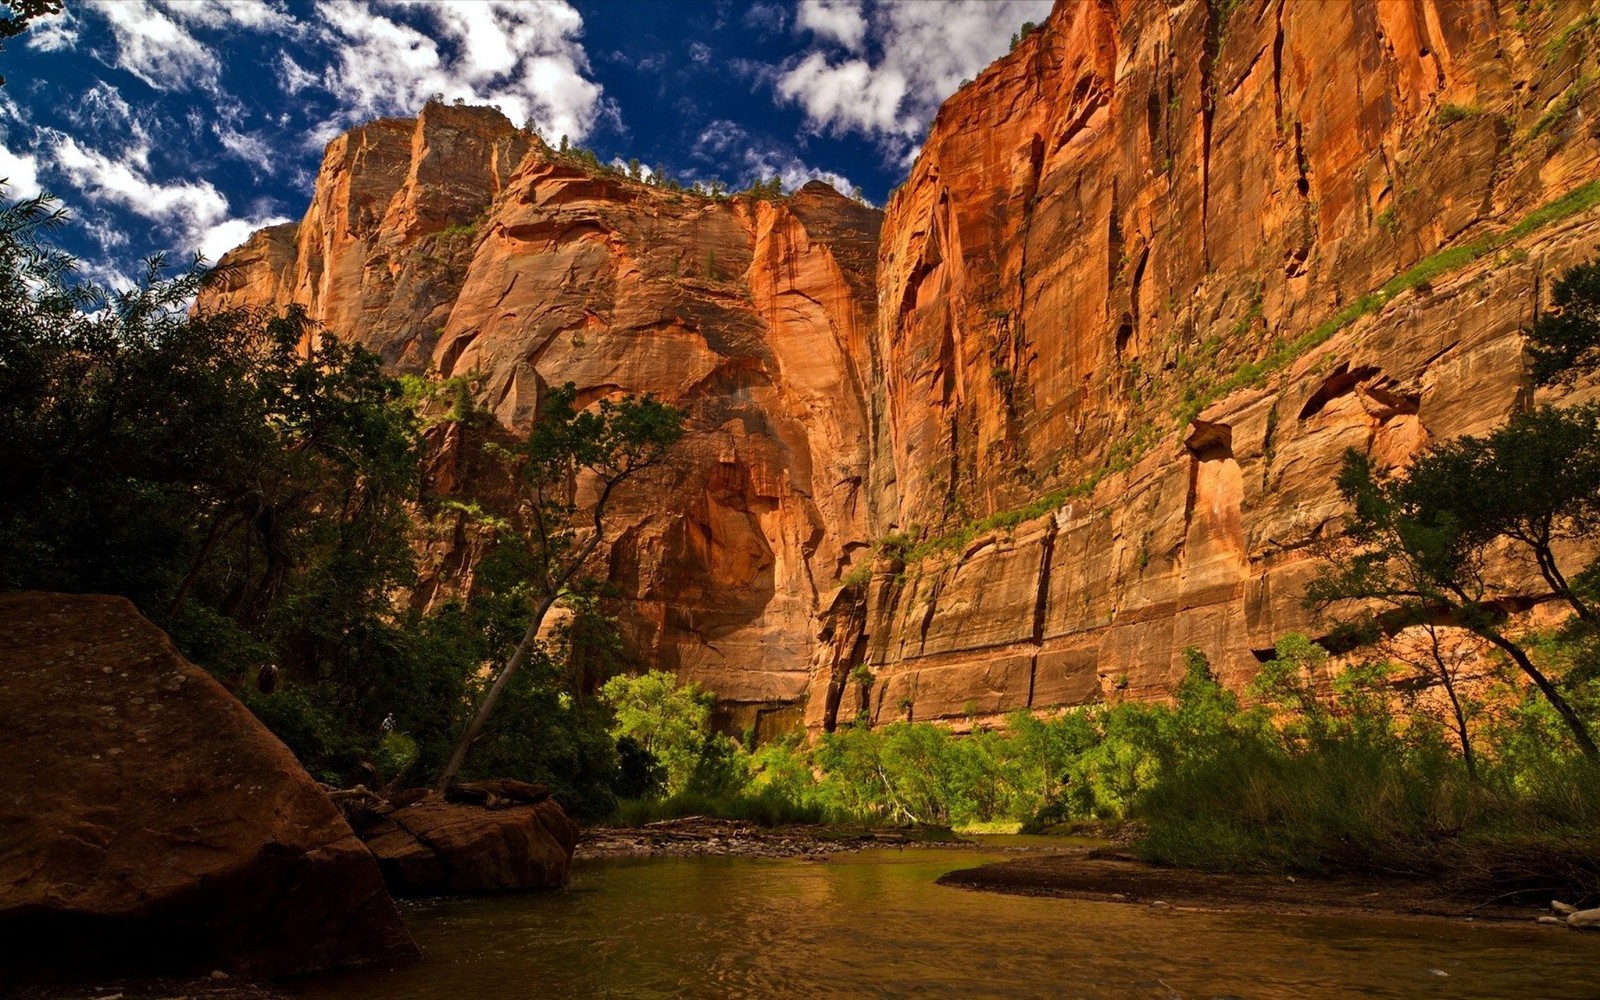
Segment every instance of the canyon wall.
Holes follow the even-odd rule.
[[[623,497],[610,533],[609,576],[637,654],[717,691],[741,727],[768,710],[820,729],[852,717],[942,719],[960,727],[1013,711],[1166,694],[1180,674],[1183,646],[1203,648],[1229,683],[1241,683],[1284,631],[1319,629],[1299,604],[1316,540],[1338,526],[1332,474],[1349,446],[1396,468],[1428,441],[1489,428],[1528,394],[1519,339],[1550,275],[1600,245],[1600,214],[1589,210],[1599,153],[1595,18],[1580,4],[1515,9],[1490,2],[1106,2],[1060,3],[1046,23],[945,103],[908,178],[881,215],[816,184],[780,201],[702,198],[629,181],[549,150],[490,110],[429,105],[416,120],[373,122],[330,143],[306,218],[253,236],[200,306],[303,306],[332,333],[376,349],[397,370],[463,377],[502,428],[526,429],[547,386],[575,382],[582,402],[647,390],[688,410],[690,433],[672,469]],[[474,530],[461,519],[436,532],[428,600],[470,583]],[[471,492],[477,461],[457,428],[435,429],[431,487]]]
[[[1044,26],[944,104],[910,176],[887,205],[879,263],[879,340],[892,468],[874,478],[873,533],[889,537],[862,605],[841,611],[836,641],[818,659],[807,721],[820,727],[851,716],[988,721],[1009,710],[1168,694],[1182,674],[1183,647],[1204,649],[1227,683],[1243,683],[1285,631],[1319,631],[1300,604],[1316,538],[1336,529],[1341,508],[1331,483],[1344,450],[1356,447],[1393,469],[1428,441],[1485,430],[1527,393],[1519,339],[1550,273],[1588,256],[1600,240],[1600,217],[1584,210],[1597,167],[1594,16],[1579,3],[1522,11],[1488,2],[1325,3],[1249,0],[1241,3],[1060,3]]]
[[[301,306],[332,335],[368,346],[401,371],[464,379],[479,406],[510,432],[527,430],[547,387],[575,383],[580,406],[619,395],[650,393],[687,411],[688,433],[668,468],[618,495],[609,527],[609,581],[620,595],[625,632],[638,659],[705,684],[731,708],[730,724],[749,725],[773,709],[792,722],[804,697],[822,598],[868,542],[866,488],[873,405],[866,365],[874,324],[876,244],[880,213],[815,184],[781,201],[703,198],[631,181],[548,149],[492,110],[430,104],[416,120],[383,120],[355,130],[329,144],[311,205],[301,222],[262,231],[223,259],[224,275],[199,303],[201,308]],[[429,491],[466,497],[500,485],[475,436],[455,424],[430,429]],[[420,596],[429,600],[467,588],[481,535],[464,513],[444,511],[425,530],[432,563]]]

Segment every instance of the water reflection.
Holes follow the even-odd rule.
[[[307,1000],[423,999],[504,1000],[540,997],[1076,997],[1095,998],[1512,997],[1593,998],[1600,995],[1600,942],[1564,932],[1427,921],[1293,918],[1183,913],[1126,905],[996,895],[934,885],[941,873],[995,858],[965,850],[872,851],[817,861],[728,858],[617,860],[579,864],[567,893],[460,899],[409,905],[405,916],[428,957],[423,963],[395,970],[362,972],[300,984]]]

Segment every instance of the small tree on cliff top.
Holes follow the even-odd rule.
[[[662,462],[683,433],[683,412],[649,397],[602,401],[595,409],[577,410],[577,388],[571,383],[548,392],[528,440],[509,454],[518,472],[520,490],[515,531],[501,538],[499,544],[518,546],[532,615],[515,653],[495,677],[436,782],[441,790],[453,781],[512,676],[533,655],[542,624],[556,602],[581,584],[581,573],[603,541],[606,509],[621,485]],[[580,487],[592,492],[593,500],[581,499]]]
[[[1600,403],[1565,407],[1544,404],[1514,414],[1506,424],[1486,435],[1451,440],[1418,457],[1404,473],[1384,479],[1365,454],[1348,451],[1337,486],[1353,510],[1344,536],[1330,547],[1331,571],[1309,588],[1308,601],[1322,607],[1365,601],[1368,609],[1356,619],[1369,634],[1423,624],[1449,624],[1467,629],[1501,650],[1538,688],[1587,757],[1600,757],[1586,721],[1569,700],[1571,686],[1594,678],[1600,634],[1600,559],[1576,568],[1569,566],[1574,549],[1591,552],[1600,535]],[[1528,337],[1535,382],[1546,385],[1567,382],[1600,367],[1600,261],[1570,269],[1555,286],[1555,308],[1539,317]],[[1583,666],[1560,682],[1539,669],[1527,643],[1511,634],[1507,598],[1523,589],[1503,572],[1524,567],[1538,572],[1552,596],[1573,612],[1563,637],[1586,654],[1577,658]]]

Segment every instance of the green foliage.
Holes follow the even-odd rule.
[[[757,200],[777,201],[784,196],[783,183],[781,178],[775,175],[767,179],[758,178],[754,179],[746,190],[740,193],[744,196]]]
[[[584,575],[603,539],[607,506],[619,488],[662,462],[683,434],[683,412],[647,396],[600,400],[596,406],[577,408],[578,388],[571,382],[545,391],[537,418],[526,439],[513,447],[497,449],[518,489],[501,516],[507,526],[499,530],[489,557],[479,569],[480,579],[490,579],[483,566],[504,565],[503,586],[491,590],[527,613],[521,639],[506,638],[507,657],[498,665],[492,682],[474,697],[477,707],[435,783],[447,785],[475,747],[514,675],[546,654],[538,638],[546,616],[559,600],[582,601],[596,597],[600,584]],[[594,492],[580,499],[578,482],[594,483]]]
[[[1250,693],[1256,701],[1247,708],[1217,682],[1204,654],[1184,650],[1185,673],[1171,705],[1123,702],[1039,717],[1028,711],[1013,712],[1003,733],[979,727],[964,737],[932,724],[850,725],[807,745],[798,733],[745,754],[735,747],[709,755],[746,772],[713,791],[687,787],[671,795],[622,802],[611,821],[635,824],[688,815],[719,816],[773,825],[798,822],[908,823],[980,828],[1019,822],[1028,830],[1081,820],[1133,820],[1141,831],[1136,850],[1151,860],[1215,870],[1264,869],[1302,872],[1397,871],[1450,876],[1469,889],[1528,888],[1506,872],[1535,858],[1562,864],[1559,885],[1600,887],[1600,867],[1593,862],[1593,824],[1600,815],[1600,772],[1560,742],[1561,721],[1543,701],[1509,685],[1512,709],[1484,725],[1486,763],[1475,779],[1428,712],[1399,712],[1392,667],[1382,662],[1332,673],[1327,652],[1300,634],[1284,636]],[[689,690],[660,675],[617,685],[637,693],[647,730],[690,714],[675,736],[684,768],[704,767],[697,749],[706,733]],[[1555,635],[1545,638],[1551,649],[1578,656]]]
[[[122,594],[171,634],[180,647],[236,686],[270,662],[295,681],[336,683],[382,654],[384,633],[396,622],[387,595],[412,577],[405,504],[417,491],[416,423],[374,354],[321,336],[298,310],[279,317],[241,311],[190,314],[188,305],[207,277],[198,265],[167,278],[157,258],[137,287],[116,294],[72,279],[72,260],[50,247],[46,235],[64,219],[41,198],[0,208],[0,456],[9,470],[0,492],[0,544],[7,546],[0,586]]]
[[[770,827],[790,825],[841,822],[846,819],[830,814],[822,805],[796,801],[783,794],[768,790],[715,795],[687,791],[667,798],[622,800],[606,821],[623,826],[638,826],[661,821],[693,816],[707,816],[747,822]]]
[[[838,584],[840,588],[864,586],[869,583],[872,577],[873,570],[872,559],[864,558],[848,572],[839,578]]]
[[[460,420],[471,399],[467,380],[397,382],[383,373],[376,356],[320,334],[301,313],[189,312],[206,276],[198,266],[167,278],[156,261],[139,287],[116,294],[73,280],[72,261],[46,238],[64,219],[45,199],[0,206],[0,455],[14,473],[0,481],[0,586],[123,594],[170,634],[181,650],[227,683],[318,777],[330,783],[411,784],[438,773],[484,684],[484,667],[498,668],[532,617],[514,547],[495,547],[477,568],[478,593],[425,615],[398,607],[392,596],[414,582],[410,510],[418,491],[417,407],[443,403]],[[549,782],[566,807],[581,815],[605,814],[613,807],[618,755],[601,710],[568,695],[567,678],[611,670],[611,653],[592,607],[576,607],[568,628],[506,689],[502,714],[480,734],[469,774]],[[581,456],[606,468],[635,461],[638,435],[671,438],[671,415],[652,405],[623,402],[580,425]],[[469,497],[453,502],[481,524],[502,531],[510,520]]]
[[[1442,127],[1460,121],[1476,119],[1482,116],[1486,113],[1483,108],[1475,105],[1463,105],[1447,103],[1440,107],[1435,117],[1436,123]]]
[[[1580,101],[1586,96],[1600,78],[1593,70],[1585,72],[1564,90],[1560,96],[1554,101],[1549,106],[1523,137],[1524,142],[1531,141],[1553,129],[1575,109]]]
[[[617,739],[629,739],[660,762],[665,771],[665,787],[669,796],[685,791],[701,770],[720,771],[723,765],[717,760],[702,769],[702,758],[709,745],[713,756],[720,756],[725,750],[710,732],[710,715],[714,697],[691,684],[679,686],[674,675],[663,671],[651,671],[639,676],[616,676],[606,682],[600,690],[600,698],[615,712],[611,733]]]
[[[1600,367],[1600,259],[1573,267],[1562,274],[1554,283],[1551,308],[1538,316],[1529,332],[1528,348],[1532,363],[1532,375],[1539,385],[1569,385],[1579,377]]]
[[[1550,41],[1546,47],[1544,61],[1547,66],[1559,59],[1574,43],[1586,41],[1600,23],[1600,12],[1589,11],[1569,24]]]
[[[1586,756],[1600,756],[1583,715],[1571,703],[1586,677],[1548,678],[1513,631],[1499,595],[1517,592],[1516,581],[1496,577],[1504,562],[1486,558],[1492,548],[1509,545],[1537,569],[1552,595],[1574,614],[1566,630],[1574,641],[1594,642],[1600,561],[1572,566],[1572,553],[1600,537],[1600,403],[1563,408],[1542,405],[1519,411],[1490,434],[1457,438],[1433,447],[1396,476],[1382,477],[1364,454],[1348,452],[1337,485],[1352,510],[1343,539],[1328,549],[1330,569],[1308,589],[1309,604],[1346,613],[1353,631],[1370,634],[1425,622],[1447,621],[1480,636],[1508,656],[1543,694]],[[1593,345],[1600,340],[1600,322],[1595,309],[1595,266],[1581,264],[1558,281],[1558,309],[1537,318],[1530,341],[1536,377],[1544,383],[1568,380],[1593,367]]]

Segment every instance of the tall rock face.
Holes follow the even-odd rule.
[[[879,342],[891,469],[874,476],[873,529],[923,539],[907,565],[903,544],[886,547],[868,593],[837,616],[833,649],[820,658],[807,717],[816,726],[867,711],[875,719],[981,719],[1009,711],[1169,693],[1182,673],[1182,648],[1199,646],[1229,682],[1242,682],[1285,631],[1319,629],[1300,606],[1315,539],[1336,528],[1341,509],[1331,482],[1344,450],[1356,447],[1393,469],[1428,441],[1486,429],[1528,394],[1519,341],[1549,274],[1593,252],[1600,222],[1584,205],[1597,167],[1594,18],[1578,3],[1525,14],[1495,2],[1060,2],[1046,24],[944,105],[908,180],[888,204],[879,258]]]
[[[467,380],[479,405],[512,432],[527,430],[548,387],[575,383],[580,406],[625,393],[650,393],[687,411],[689,432],[669,471],[617,497],[608,531],[610,575],[634,649],[650,663],[700,682],[733,708],[730,724],[749,725],[767,708],[797,722],[820,616],[856,552],[866,550],[872,371],[878,212],[815,184],[779,202],[706,198],[649,186],[554,153],[492,111],[434,105],[414,121],[379,121],[330,143],[311,207],[300,224],[262,231],[224,260],[231,268],[201,308],[303,306],[332,335],[364,344],[398,367]],[[478,490],[486,464],[454,430],[438,435],[429,480],[441,492]],[[472,563],[472,528],[458,522],[434,545],[439,577],[424,588],[429,595],[464,583]]]
[[[492,109],[429,104],[416,120],[382,119],[348,132],[328,144],[308,212],[300,222],[261,230],[223,259],[230,266],[204,302],[208,307],[301,305],[332,334],[364,345],[400,371],[425,371],[462,284],[476,225],[529,148],[531,140]]]
[[[201,306],[302,304],[334,334],[379,350],[397,369],[468,378],[479,404],[512,432],[527,428],[547,387],[573,381],[583,401],[647,391],[687,408],[691,430],[671,473],[621,498],[608,565],[635,648],[651,662],[699,681],[745,711],[784,705],[815,729],[858,716],[968,721],[1172,690],[1188,644],[1205,650],[1228,682],[1242,682],[1285,631],[1319,629],[1300,606],[1315,540],[1338,528],[1333,473],[1350,446],[1395,469],[1430,441],[1489,428],[1529,396],[1519,338],[1551,275],[1600,245],[1597,28],[1584,4],[1518,8],[1485,0],[1364,0],[1335,4],[1261,0],[1060,2],[1047,22],[944,104],[910,176],[881,215],[815,184],[779,202],[699,198],[640,184],[553,153],[490,110],[429,106],[416,121],[378,121],[331,143],[305,220],[254,235]],[[460,433],[444,431],[429,476],[437,489],[471,491],[482,470]],[[436,542],[439,571],[424,595],[464,585],[474,554],[471,530],[458,523]]]

